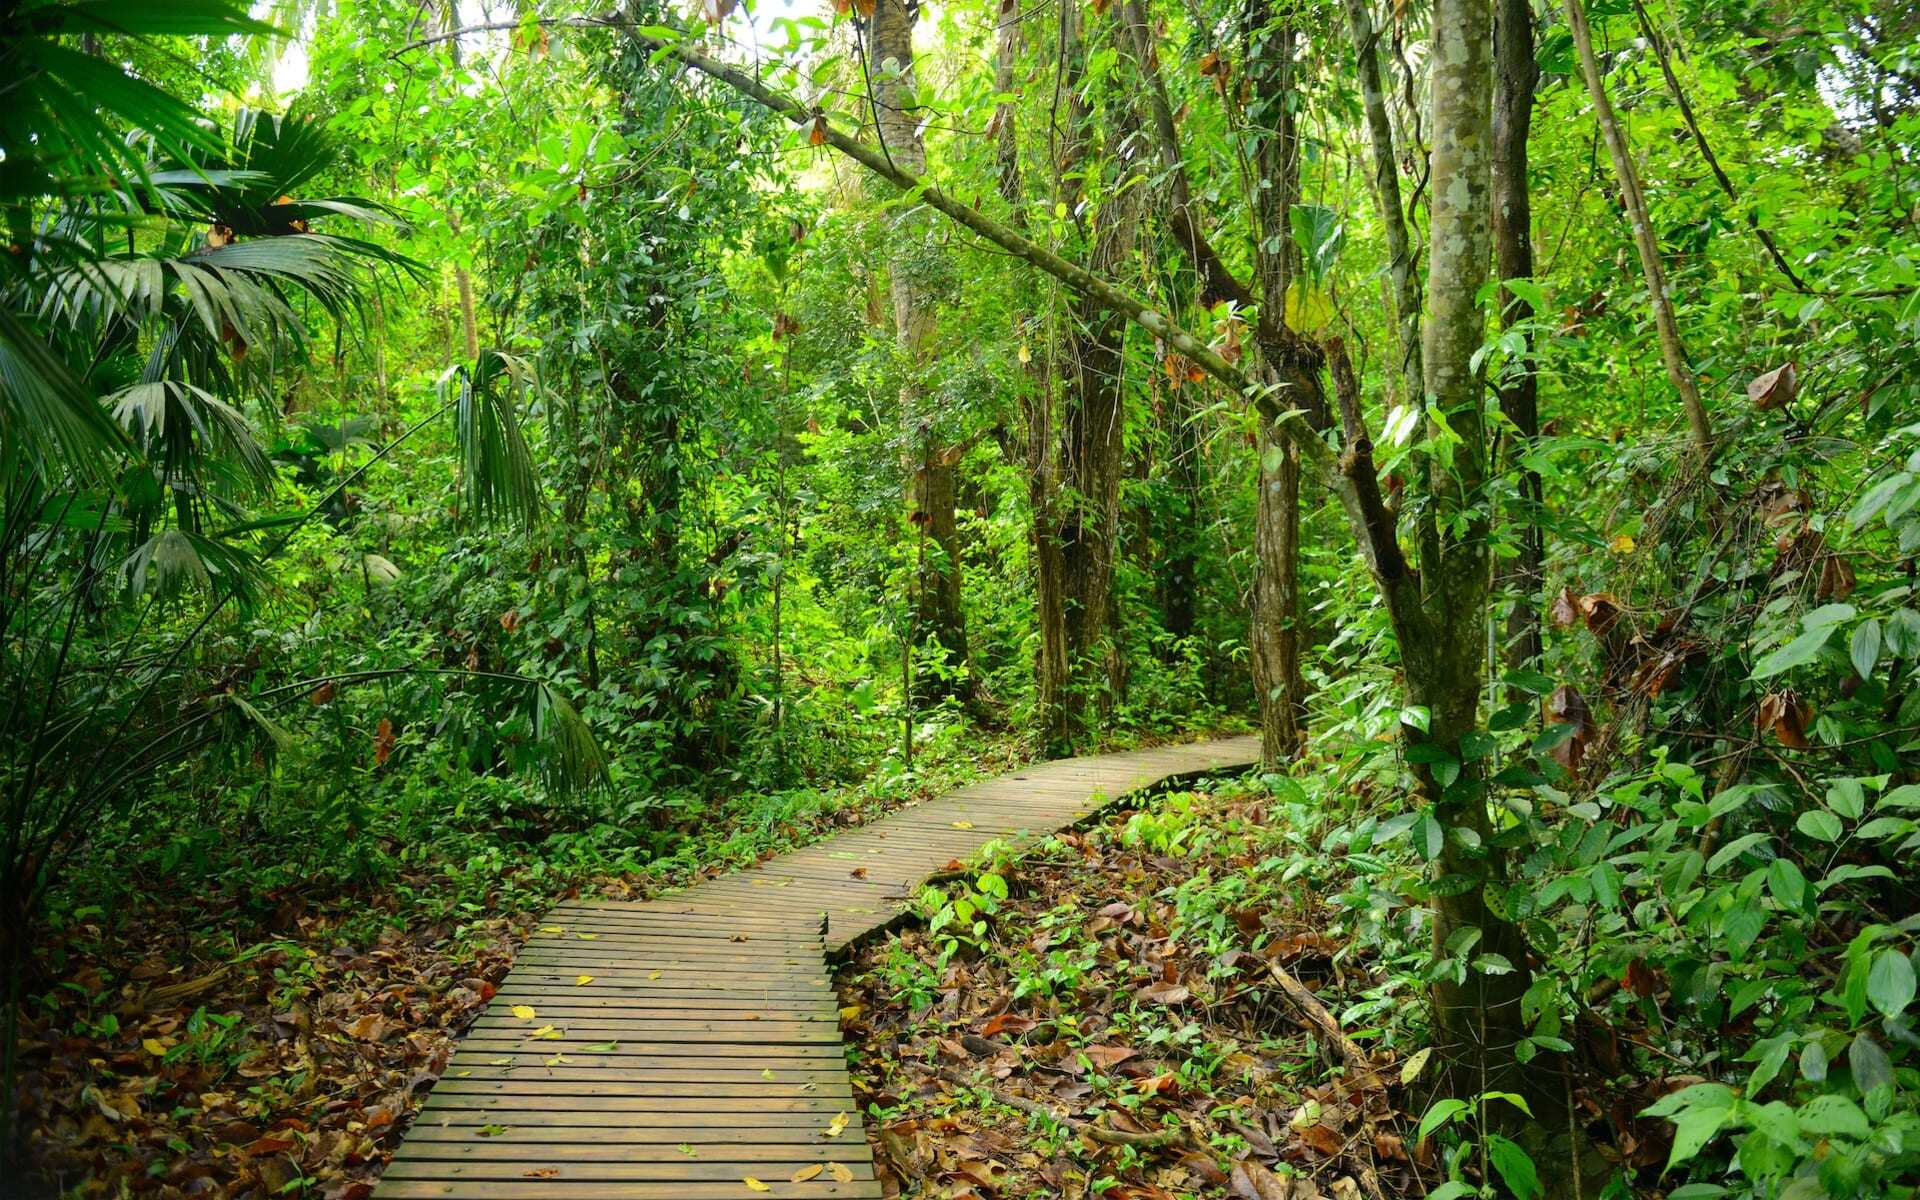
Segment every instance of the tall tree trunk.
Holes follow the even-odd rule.
[[[1082,301],[1076,315],[1080,327],[1070,340],[1071,400],[1063,417],[1061,446],[1068,492],[1057,530],[1064,570],[1067,649],[1075,680],[1068,703],[1080,722],[1088,718],[1086,693],[1098,680],[1103,684],[1095,706],[1104,717],[1119,683],[1117,653],[1110,644],[1114,558],[1123,454],[1125,317],[1095,302]],[[1099,216],[1103,224],[1112,219],[1126,228],[1103,230],[1094,257],[1096,269],[1112,269],[1106,247],[1118,243],[1132,244],[1132,215],[1113,211],[1115,206],[1131,207],[1131,197],[1112,199]]]
[[[1034,729],[1046,753],[1070,753],[1073,724],[1067,699],[1071,684],[1071,663],[1065,607],[1066,571],[1058,529],[1059,474],[1055,455],[1053,347],[1044,345],[1040,354],[1033,353],[1034,331],[1025,327],[1015,331],[1025,353],[1025,374],[1019,400],[1025,433],[1024,457],[1030,514],[1030,542],[1033,558],[1035,620],[1040,636],[1034,663]],[[1015,93],[1016,67],[1021,45],[1020,0],[1002,0],[996,25],[995,88],[1002,98],[991,121],[995,145],[997,186],[1015,228],[1026,229],[1025,202],[1019,154]]]
[[[1298,454],[1291,442],[1263,423],[1256,523],[1256,568],[1249,640],[1253,681],[1258,694],[1264,763],[1270,767],[1289,761],[1300,752],[1304,726],[1304,684],[1300,668],[1300,628],[1298,618],[1298,583],[1300,478]]]
[[[1594,50],[1582,0],[1563,0],[1569,30],[1609,153],[1646,283],[1663,360],[1670,382],[1680,397],[1698,455],[1704,459],[1712,452],[1711,424],[1686,355],[1675,318],[1657,238],[1627,141],[1610,101]]]
[[[1532,277],[1534,271],[1528,167],[1528,141],[1539,71],[1535,60],[1532,0],[1496,0],[1494,35],[1495,88],[1492,121],[1492,228],[1497,268],[1502,280]],[[1520,466],[1517,472],[1518,501],[1511,514],[1519,535],[1519,552],[1503,572],[1502,588],[1512,599],[1505,630],[1504,660],[1511,669],[1532,666],[1542,653],[1540,614],[1544,544],[1542,525],[1543,484],[1539,472]],[[1516,464],[1539,438],[1538,388],[1531,336],[1517,370],[1500,388],[1500,408],[1515,430],[1504,460]],[[1534,316],[1532,303],[1503,288],[1500,295],[1502,325],[1510,328]]]
[[[1167,387],[1164,420],[1168,442],[1166,469],[1174,484],[1177,504],[1168,516],[1158,540],[1162,556],[1162,569],[1156,571],[1166,632],[1181,640],[1192,636],[1196,630],[1201,508],[1201,445],[1195,421],[1197,389],[1183,380],[1175,380]]]
[[[1405,381],[1405,401],[1418,404],[1424,393],[1420,335],[1420,289],[1415,257],[1403,207],[1394,137],[1379,60],[1379,32],[1372,19],[1369,0],[1346,0],[1348,23],[1355,50],[1372,156],[1373,188],[1388,247],[1391,289],[1400,355],[1400,375]]]
[[[1072,326],[1062,351],[1064,409],[1059,423],[1059,480],[1065,491],[1055,496],[1053,534],[1060,557],[1068,682],[1062,698],[1070,727],[1085,728],[1090,719],[1089,698],[1104,718],[1123,679],[1122,664],[1112,643],[1114,548],[1117,540],[1120,483],[1124,462],[1124,386],[1126,314],[1094,297],[1081,297],[1072,310]],[[1085,177],[1099,178],[1105,165],[1095,154],[1095,110],[1081,79],[1087,52],[1078,9],[1062,14],[1061,91],[1069,97],[1064,148],[1056,163],[1055,200],[1069,212],[1081,210]],[[1090,267],[1103,275],[1116,274],[1134,252],[1141,205],[1137,156],[1115,157],[1122,173],[1101,190],[1102,201],[1092,212]],[[1126,97],[1107,94],[1108,142],[1117,146],[1130,138],[1138,125]]]
[[[908,448],[908,502],[913,520],[929,541],[917,579],[915,626],[937,646],[949,671],[919,676],[925,694],[956,694],[973,700],[977,689],[966,673],[968,649],[961,599],[961,570],[955,506],[957,453],[934,439],[923,377],[929,366],[936,329],[934,302],[927,283],[926,259],[935,252],[927,215],[917,204],[896,220],[891,240],[890,283],[896,339],[908,377],[901,387],[901,415]],[[872,83],[873,123],[882,154],[898,168],[917,176],[925,173],[926,158],[916,111],[907,104],[915,85],[912,31],[918,9],[906,0],[877,0],[868,30],[867,71]]]
[[[1303,746],[1305,721],[1305,682],[1301,667],[1303,628],[1299,613],[1300,472],[1297,451],[1270,429],[1263,429],[1256,523],[1256,575],[1249,636],[1253,680],[1259,701],[1264,761],[1270,768],[1298,756]],[[1268,6],[1257,3],[1250,11],[1248,69],[1251,88],[1250,120],[1260,133],[1255,153],[1259,253],[1256,267],[1264,320],[1277,313],[1283,323],[1287,296],[1295,278],[1297,250],[1291,229],[1291,211],[1298,195],[1300,150],[1295,112],[1296,32],[1290,24],[1272,25]],[[1285,404],[1299,404],[1284,380],[1280,380]],[[1318,391],[1317,370],[1312,387]]]
[[[1433,939],[1436,958],[1463,957],[1458,975],[1444,974],[1432,985],[1436,1038],[1454,1096],[1502,1089],[1537,1097],[1543,1090],[1520,1069],[1514,1050],[1525,1033],[1520,1000],[1532,982],[1527,947],[1518,925],[1498,914],[1486,898],[1503,877],[1490,823],[1484,782],[1462,753],[1462,738],[1476,730],[1486,662],[1490,554],[1486,487],[1489,455],[1481,402],[1483,385],[1473,363],[1486,329],[1479,295],[1491,258],[1491,0],[1436,0],[1433,14],[1431,243],[1423,356],[1429,411],[1458,437],[1451,463],[1432,462],[1428,472],[1429,504],[1420,529],[1419,603],[1397,617],[1409,701],[1429,713],[1425,731],[1409,728],[1409,736],[1452,757],[1456,779],[1429,763],[1414,768],[1429,812],[1444,832],[1434,865],[1435,875],[1467,884],[1435,889]],[[1478,936],[1470,951],[1459,951],[1455,936]]]
[[[464,251],[456,246],[454,271],[462,325],[466,361],[470,367],[477,363],[479,352],[474,295],[471,277],[465,265]],[[461,230],[458,214],[449,209],[447,216],[450,231],[458,236]]]
[[[1035,659],[1035,729],[1046,752],[1061,755],[1070,752],[1073,731],[1068,695],[1071,688],[1071,665],[1065,609],[1065,574],[1057,513],[1059,486],[1055,459],[1052,349],[1047,350],[1043,367],[1028,382],[1024,406],[1027,430],[1027,464],[1035,586],[1035,617],[1041,636]]]

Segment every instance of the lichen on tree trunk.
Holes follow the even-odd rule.
[[[1415,766],[1422,799],[1445,832],[1433,869],[1433,942],[1437,959],[1453,958],[1457,939],[1479,934],[1458,976],[1443,972],[1431,986],[1435,1033],[1452,1095],[1472,1096],[1489,1090],[1513,1091],[1545,1102],[1553,1098],[1532,1073],[1522,1071],[1514,1050],[1526,1032],[1520,1008],[1533,976],[1521,929],[1487,902],[1503,876],[1483,779],[1463,752],[1463,739],[1478,728],[1480,695],[1485,682],[1490,569],[1489,445],[1482,407],[1483,383],[1474,361],[1486,330],[1479,294],[1491,259],[1491,182],[1492,16],[1490,0],[1437,0],[1433,12],[1431,237],[1423,359],[1430,418],[1445,423],[1455,437],[1450,462],[1431,456],[1427,478],[1430,500],[1418,532],[1418,595],[1391,597],[1410,703],[1428,710],[1427,729],[1404,728],[1411,742],[1431,744],[1458,764],[1456,779],[1429,763]]]

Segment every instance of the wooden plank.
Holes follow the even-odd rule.
[[[728,1121],[736,1114],[818,1114],[829,1116],[848,1109],[848,1101],[838,1098],[701,1098],[693,1102],[684,1097],[526,1093],[487,1094],[435,1089],[420,1112],[424,1120],[446,1111],[486,1112],[505,1122],[503,1113],[521,1110],[620,1113],[653,1112],[676,1113],[688,1118],[706,1117]]]
[[[696,1097],[702,1099],[746,1099],[776,1101],[817,1099],[844,1108],[850,1105],[850,1084],[844,1080],[829,1084],[758,1080],[743,1082],[683,1081],[660,1082],[619,1078],[557,1078],[564,1072],[534,1070],[499,1079],[443,1078],[434,1086],[435,1097],[608,1097],[650,1100],[663,1097]],[[609,1068],[609,1075],[621,1074],[617,1068]]]
[[[822,1137],[837,1114],[750,1110],[717,1115],[685,1108],[665,1112],[588,1110],[572,1107],[559,1110],[522,1109],[503,1113],[499,1106],[484,1108],[453,1108],[417,1115],[412,1129],[432,1127],[480,1138],[488,1127],[499,1127],[501,1137],[513,1133],[559,1128],[596,1132],[602,1129],[631,1131],[657,1129],[679,1132],[676,1142],[699,1140],[692,1134],[710,1135],[747,1130],[775,1130],[787,1135],[799,1131],[813,1137]],[[862,1138],[857,1117],[846,1125],[842,1138]]]
[[[387,1171],[387,1179],[483,1180],[508,1181],[528,1179],[535,1170],[551,1169],[555,1174],[536,1177],[568,1181],[732,1181],[745,1194],[751,1194],[739,1181],[754,1170],[765,1172],[773,1180],[787,1180],[795,1172],[823,1161],[791,1153],[773,1165],[759,1164],[744,1172],[740,1163],[729,1161],[708,1161],[682,1156],[679,1161],[631,1160],[624,1162],[569,1160],[562,1165],[548,1164],[537,1158],[512,1161],[477,1160],[463,1161],[431,1160],[397,1162]],[[857,1181],[874,1179],[871,1162],[843,1163]],[[823,1170],[817,1177],[832,1180]]]
[[[871,1151],[865,1142],[841,1144],[845,1136],[828,1143],[811,1134],[788,1141],[767,1143],[715,1141],[716,1131],[687,1131],[701,1136],[704,1141],[666,1140],[649,1130],[641,1141],[600,1137],[585,1141],[556,1140],[552,1130],[541,1130],[534,1141],[513,1141],[500,1137],[479,1139],[470,1132],[458,1140],[431,1140],[423,1130],[406,1161],[461,1161],[538,1162],[548,1158],[569,1163],[619,1162],[638,1163],[700,1161],[735,1163],[793,1162],[871,1162]]]
[[[615,1040],[564,1052],[568,1064],[577,1067],[607,1064],[630,1070],[644,1070],[664,1075],[682,1071],[706,1078],[765,1077],[770,1070],[778,1078],[841,1078],[845,1057],[844,1047],[797,1046],[755,1058],[705,1054],[665,1055],[630,1050],[627,1043]],[[487,1045],[489,1039],[477,1038],[471,1053],[463,1042],[444,1077],[451,1077],[455,1069],[502,1069],[525,1066],[543,1066],[556,1056],[551,1052],[527,1050],[523,1045]]]
[[[533,1037],[530,1030],[523,1044],[530,1046],[558,1043],[569,1036],[591,1042],[622,1035],[659,1043],[747,1043],[764,1045],[808,1043],[839,1044],[839,1025],[798,1021],[621,1021],[567,1021],[564,1029],[555,1025],[562,1037]],[[497,1037],[512,1037],[516,1030],[508,1025],[483,1025]]]
[[[630,1052],[666,1059],[746,1059],[773,1065],[774,1060],[797,1060],[817,1054],[820,1058],[844,1060],[844,1052],[838,1040],[780,1046],[775,1050],[763,1042],[711,1042],[592,1038],[559,1039],[483,1038],[476,1040],[478,1047],[504,1053],[537,1053],[543,1050],[548,1054],[584,1052],[586,1047],[612,1039]]]
[[[671,1078],[683,1073],[703,1078],[761,1077],[763,1072],[771,1070],[780,1078],[806,1079],[817,1078],[844,1078],[844,1053],[822,1054],[816,1059],[789,1053],[751,1058],[730,1058],[707,1056],[680,1057],[612,1051],[597,1053],[590,1050],[569,1051],[566,1056],[575,1066],[604,1059],[631,1069],[641,1069]],[[464,1046],[442,1078],[454,1077],[458,1070],[504,1070],[506,1065],[542,1067],[555,1055],[522,1053],[514,1049],[493,1050],[481,1044],[469,1052]]]
[[[470,1200],[736,1200],[757,1195],[767,1200],[812,1200],[817,1197],[838,1200],[881,1200],[882,1193],[876,1181],[857,1181],[846,1184],[817,1180],[799,1184],[769,1179],[767,1192],[749,1192],[738,1179],[730,1182],[676,1182],[574,1183],[553,1179],[525,1179],[513,1182],[469,1182],[456,1184],[444,1181],[397,1179],[377,1186],[374,1200],[448,1200],[454,1196]]]
[[[692,1009],[717,1018],[737,1019],[750,1013],[782,1019],[837,1019],[838,1009],[829,1001],[810,998],[763,998],[751,996],[729,998],[725,995],[650,997],[644,994],[611,994],[609,989],[588,986],[573,992],[528,992],[524,998],[547,1021],[560,1016],[580,1017],[615,1012],[667,1014]],[[505,997],[509,1005],[523,1002],[519,998]]]

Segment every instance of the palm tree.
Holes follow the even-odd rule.
[[[250,403],[273,420],[276,373],[304,352],[315,311],[339,326],[354,322],[370,289],[421,275],[421,265],[360,234],[398,222],[381,206],[353,198],[296,198],[334,162],[335,146],[316,123],[247,112],[220,126],[168,91],[87,50],[101,38],[220,37],[271,32],[230,1],[0,3],[0,193],[12,244],[0,258],[0,668],[0,948],[8,975],[6,1026],[0,1040],[0,1147],[12,1113],[15,1025],[29,931],[49,886],[101,816],[123,810],[160,769],[224,742],[249,741],[269,755],[288,737],[272,714],[320,681],[252,691],[200,663],[203,636],[223,608],[250,606],[270,582],[262,566],[332,499],[279,519],[256,515],[280,484],[247,414]],[[539,518],[541,493],[513,408],[529,382],[518,360],[490,350],[447,374],[438,410],[377,452],[362,472],[428,421],[453,414],[469,511],[482,519],[524,524]],[[556,786],[579,785],[602,767],[592,738],[565,699],[537,681],[495,676],[528,697]],[[155,635],[153,614],[185,611],[185,634]]]

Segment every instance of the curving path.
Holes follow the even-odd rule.
[[[556,907],[529,940],[490,1005],[470,1029],[382,1178],[374,1200],[698,1200],[705,1197],[831,1197],[876,1200],[882,1195],[847,1074],[827,956],[902,916],[919,884],[994,839],[1021,844],[1077,822],[1114,798],[1163,781],[1256,762],[1259,739],[1247,737],[1045,763],[963,788],[797,851],[649,902],[575,901]]]

